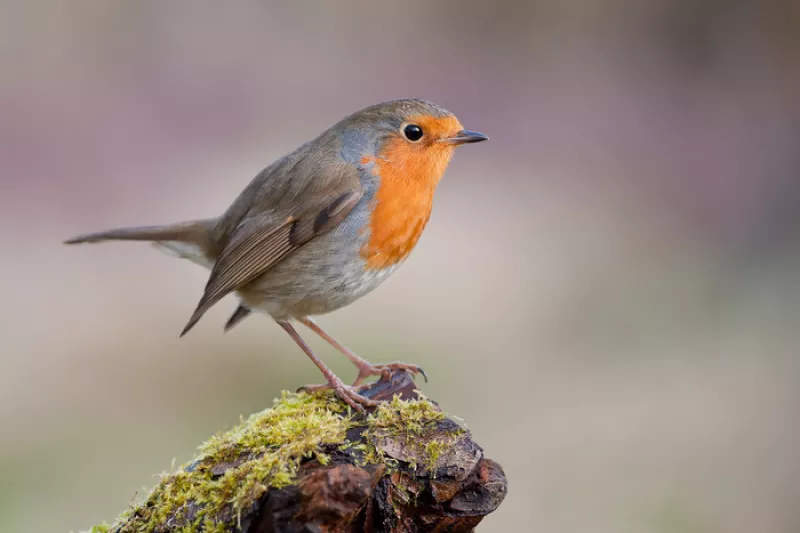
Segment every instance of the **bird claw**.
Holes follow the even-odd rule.
[[[330,382],[326,384],[308,385],[299,388],[296,392],[303,392],[312,393],[324,390],[333,390],[337,396],[357,412],[361,413],[365,413],[365,407],[376,407],[379,403],[362,395],[352,386],[348,386],[339,380]]]
[[[421,374],[427,384],[428,378],[424,370],[418,365],[398,362],[393,363],[379,364],[370,364],[359,368],[359,375],[352,385],[353,387],[357,387],[367,378],[373,376],[377,376],[381,379],[389,379],[393,373],[401,371],[409,372],[413,375]]]

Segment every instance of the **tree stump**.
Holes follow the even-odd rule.
[[[382,403],[365,414],[355,413],[330,393],[284,393],[271,409],[255,414],[234,429],[215,436],[201,446],[197,458],[172,473],[166,474],[145,499],[122,514],[113,525],[94,526],[92,533],[166,532],[329,533],[470,532],[487,515],[500,505],[508,489],[501,465],[487,458],[466,429],[444,414],[435,403],[420,395],[409,373],[400,372],[365,387],[362,393]]]

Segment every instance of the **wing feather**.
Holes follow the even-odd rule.
[[[359,188],[335,196],[324,205],[311,210],[299,217],[288,217],[276,225],[274,217],[262,216],[247,220],[239,226],[229,244],[225,247],[215,263],[201,299],[181,334],[185,335],[209,309],[225,296],[261,276],[287,255],[314,237],[336,226],[347,216],[363,195],[363,191]],[[235,321],[243,319],[246,314]]]

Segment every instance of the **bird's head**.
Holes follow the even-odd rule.
[[[420,185],[435,186],[441,178],[456,148],[463,144],[479,142],[489,139],[486,135],[465,129],[455,115],[434,103],[418,99],[402,99],[380,103],[361,110],[343,120],[341,126],[345,152],[358,156],[358,163],[365,165],[374,165],[373,171],[381,177],[399,175]]]

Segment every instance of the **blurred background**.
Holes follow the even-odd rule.
[[[381,288],[350,307],[319,319],[338,339],[373,361],[403,360],[423,364],[432,380],[421,389],[466,422],[488,456],[504,465],[511,489],[503,505],[478,530],[562,533],[796,533],[800,526],[800,4],[794,0],[587,0],[350,2],[66,1],[1,1],[0,6],[0,293],[0,530],[19,533],[76,531],[113,518],[157,481],[155,474],[191,458],[195,446],[213,433],[266,406],[281,390],[319,381],[319,373],[278,326],[259,316],[223,335],[222,326],[236,301],[226,298],[183,340],[177,336],[201,293],[207,272],[141,244],[121,243],[67,249],[60,241],[74,234],[117,226],[170,222],[219,214],[261,168],[355,109],[394,97],[425,97],[453,111],[467,127],[489,134],[491,142],[460,149],[439,189],[431,224],[411,260]],[[309,334],[311,345],[346,379],[355,374],[344,358]]]

